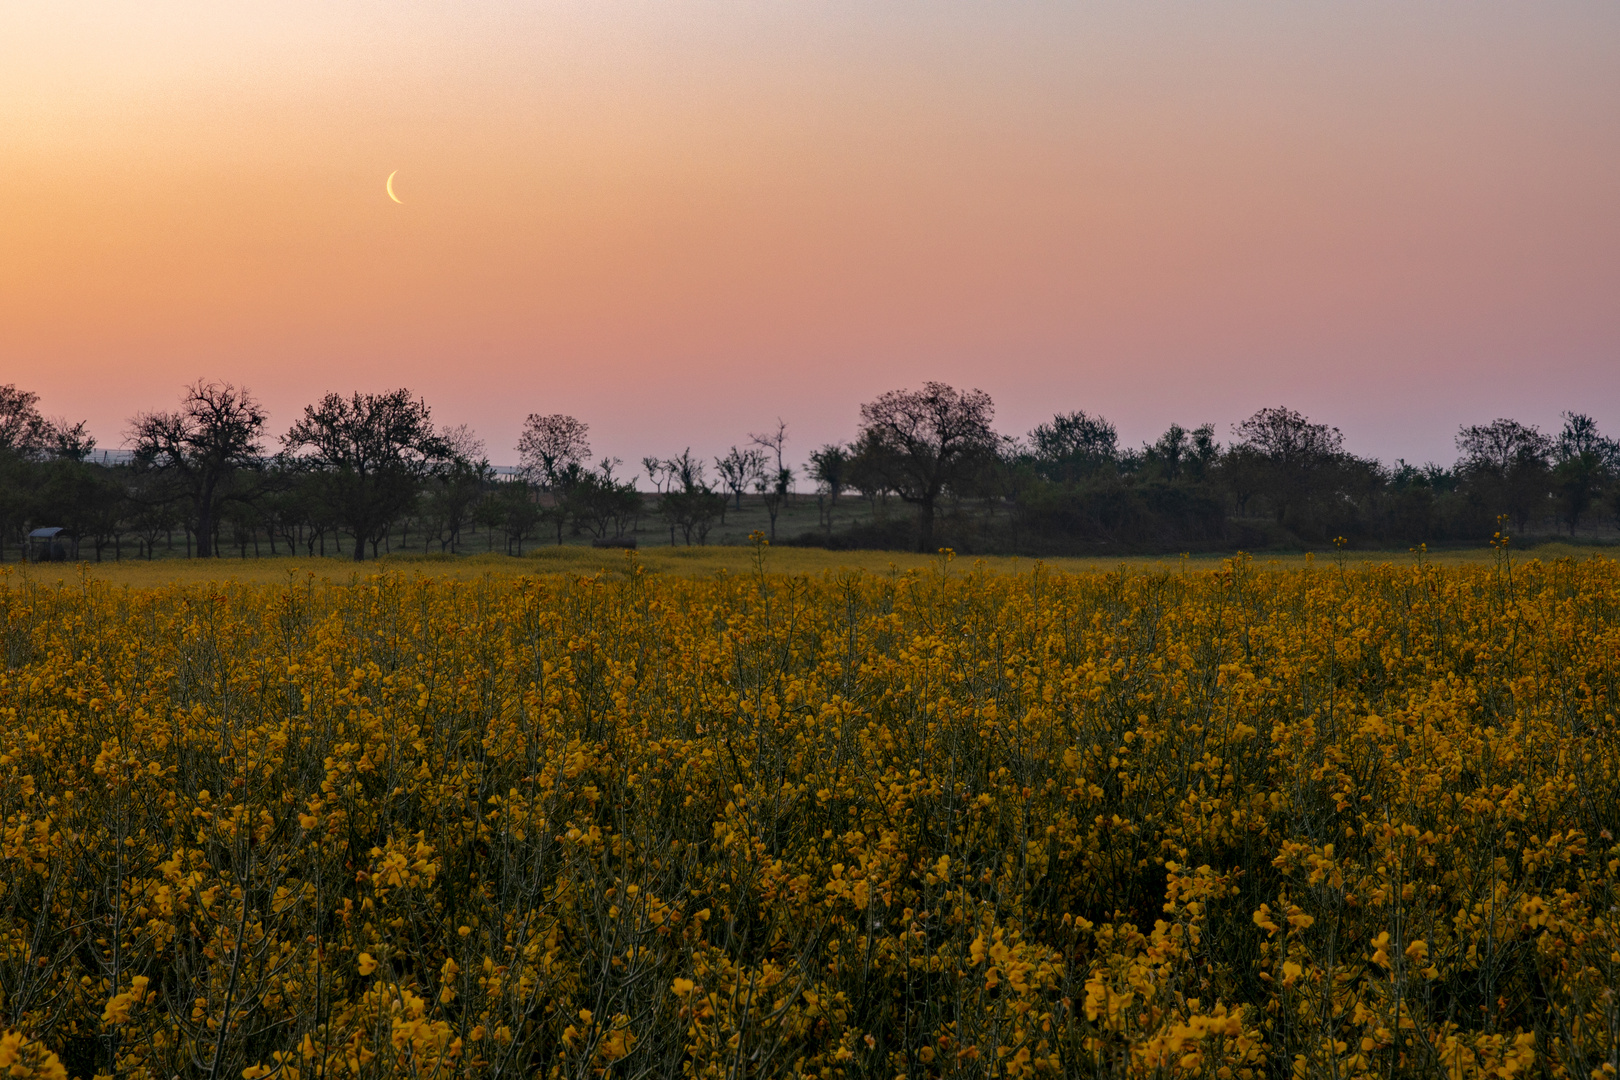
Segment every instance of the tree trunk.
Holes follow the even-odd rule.
[[[934,498],[926,495],[919,503],[919,531],[918,552],[927,554],[933,550],[935,507]]]
[[[197,501],[197,558],[208,558],[212,556],[213,552],[211,544],[213,533],[212,508],[210,504],[211,500],[205,495]]]

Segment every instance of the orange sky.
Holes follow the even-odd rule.
[[[712,454],[783,417],[796,455],[853,432],[860,401],[932,377],[991,391],[1003,431],[1023,432],[1058,409],[1101,411],[1134,443],[1174,422],[1230,424],[1263,405],[1286,403],[1342,428],[1357,452],[1449,461],[1455,426],[1506,414],[1555,427],[1560,409],[1587,410],[1620,436],[1620,10],[1614,3],[1507,4],[797,3],[531,3],[82,4],[0,8],[0,379],[40,391],[47,412],[88,419],[102,446],[118,446],[127,415],[172,403],[182,382],[201,375],[248,384],[271,408],[278,432],[322,392],[411,386],[426,395],[441,422],[471,422],[505,463],[525,413],[567,411],[590,422],[597,449],[633,461],[691,446]],[[382,190],[394,169],[400,206]]]

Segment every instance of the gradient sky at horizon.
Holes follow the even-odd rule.
[[[183,382],[206,376],[249,386],[270,408],[277,432],[323,392],[412,387],[444,423],[470,423],[505,463],[527,412],[568,412],[590,423],[595,449],[633,461],[690,447],[709,456],[785,419],[796,460],[820,442],[853,437],[860,401],[935,378],[992,393],[1001,431],[1021,434],[1056,411],[1081,408],[1110,417],[1133,445],[1176,423],[1230,425],[1262,406],[1285,403],[1341,428],[1357,453],[1450,463],[1456,426],[1506,415],[1555,428],[1561,409],[1587,411],[1620,436],[1620,4],[1286,3],[635,2],[215,4],[174,0],[38,5],[0,2],[0,378],[40,392],[47,413],[87,419],[101,446],[116,447],[131,413],[172,405]],[[382,189],[394,169],[399,206]]]

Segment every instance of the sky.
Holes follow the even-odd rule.
[[[598,455],[715,454],[785,420],[791,457],[855,435],[860,402],[932,379],[990,392],[1001,432],[1020,435],[1060,410],[1100,412],[1132,446],[1176,423],[1229,426],[1263,406],[1287,405],[1343,430],[1349,450],[1386,459],[1451,462],[1456,427],[1508,415],[1555,430],[1562,410],[1585,411],[1620,436],[1620,4],[1601,2],[979,2],[892,0],[205,3],[0,0],[0,379],[40,393],[46,414],[85,420],[103,448],[121,446],[131,414],[173,406],[184,383],[202,377],[246,385],[269,409],[276,434],[326,391],[417,390],[442,424],[470,424],[507,464],[526,414],[564,412],[588,422]]]

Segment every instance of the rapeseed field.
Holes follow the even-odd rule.
[[[1620,565],[1605,559],[1351,566],[1344,562],[990,573],[942,558],[921,569],[780,574],[761,545],[753,567],[701,577],[645,574],[633,556],[618,571],[458,581],[389,572],[332,585],[315,579],[138,587],[0,577],[0,1064],[14,1077],[318,1077],[1604,1077],[1620,1068],[1620,741]]]

